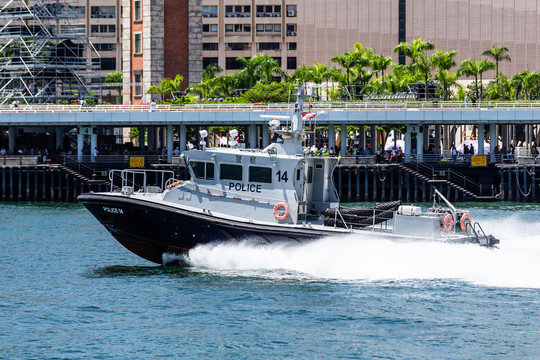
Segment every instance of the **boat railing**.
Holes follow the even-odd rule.
[[[145,194],[150,193],[157,193],[161,192],[166,188],[166,184],[172,179],[174,179],[174,172],[170,170],[129,169],[118,170],[115,169],[110,171],[109,176],[109,180],[111,183],[111,192],[115,191],[114,187],[120,185],[121,191],[125,195],[130,195],[136,192]]]

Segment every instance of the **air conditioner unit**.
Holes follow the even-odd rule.
[[[293,10],[288,10],[287,15],[290,17],[294,17],[295,15],[295,11]]]

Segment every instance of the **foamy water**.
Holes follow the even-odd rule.
[[[286,276],[344,280],[373,281],[419,279],[454,279],[485,286],[504,287],[540,288],[540,221],[526,221],[521,217],[513,216],[505,219],[484,219],[480,221],[486,231],[493,234],[502,241],[498,249],[488,249],[472,244],[460,245],[431,242],[413,243],[398,243],[391,241],[372,238],[368,234],[360,238],[351,236],[338,238],[331,237],[301,245],[280,245],[258,246],[247,243],[198,246],[190,252],[189,259],[193,266],[237,275],[239,271],[251,275],[279,277]]]

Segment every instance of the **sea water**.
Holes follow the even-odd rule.
[[[201,246],[190,251],[188,267],[165,267],[155,265],[137,257],[118,244],[82,206],[75,204],[0,204],[0,359],[149,359],[166,358],[215,359],[414,359],[418,358],[451,359],[540,359],[540,206],[503,203],[487,205],[463,204],[485,230],[502,240],[499,249],[492,250],[473,245],[453,245],[434,243],[398,243],[366,237],[328,238],[303,245],[287,246],[253,246],[245,243]]]

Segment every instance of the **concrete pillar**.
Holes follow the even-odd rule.
[[[478,150],[477,154],[481,156],[484,155],[484,124],[478,124],[478,129],[477,127],[478,133],[477,137],[478,145]]]
[[[496,158],[494,152],[495,148],[497,145],[497,127],[495,124],[491,124],[490,127],[490,162],[496,162]]]
[[[333,124],[329,124],[331,125],[328,125],[328,149],[333,148],[335,145],[335,128]]]
[[[412,150],[411,145],[411,136],[412,126],[408,126],[406,127],[405,140],[405,150],[404,148],[405,154],[405,162],[410,162],[411,160],[411,154]]]
[[[63,149],[63,128],[61,127],[56,127],[56,145],[55,150],[58,149],[58,148]]]
[[[345,124],[341,124],[341,142],[340,146],[341,156],[345,156],[347,153],[347,139],[348,135],[347,130],[347,125]]]
[[[144,149],[145,143],[145,136],[146,128],[144,127],[139,127],[139,147],[142,151]]]
[[[186,150],[186,146],[187,140],[186,138],[187,134],[186,125],[182,124],[180,125],[179,140],[179,148],[181,152],[184,152]]]
[[[365,126],[363,125],[362,124],[359,128],[359,148],[363,148],[365,151],[366,143]]]
[[[8,130],[8,140],[9,154],[16,154],[16,139],[17,131],[16,127],[10,126]]]
[[[424,125],[422,126],[423,130],[422,134],[423,138],[423,148],[425,148],[427,150],[429,147],[429,127],[428,125]]]
[[[442,154],[441,147],[441,125],[435,125],[435,153],[438,154]]]
[[[97,129],[94,127],[92,127],[91,130],[90,139],[91,143],[90,150],[90,154],[92,154],[94,149],[97,148],[97,142],[98,144],[97,137],[98,139],[97,133]]]
[[[378,142],[378,133],[377,129],[375,125],[371,125],[371,136],[370,143],[371,153],[372,155],[375,154]]]
[[[255,149],[257,146],[257,136],[256,125],[254,124],[250,124],[249,127],[249,147]]]
[[[151,126],[149,127],[148,128],[148,146],[149,150],[157,150],[155,138],[156,132],[156,128],[155,126]]]
[[[508,125],[502,125],[502,146],[507,147],[508,145]]]
[[[167,143],[167,134],[166,127],[161,127],[161,135],[160,133],[161,139],[161,143],[160,147],[162,147],[166,145]]]
[[[174,143],[173,142],[173,126],[171,125],[167,125],[167,153],[168,163],[172,163],[172,155]]]
[[[81,127],[79,127],[79,132],[77,138],[77,157],[79,162],[83,161],[82,160],[82,153],[84,146],[84,136],[81,132]]]
[[[425,130],[421,124],[419,127],[418,125],[418,130],[416,138],[417,138],[416,144],[417,156],[417,162],[422,162],[423,160],[423,155],[424,143],[423,145],[424,136],[423,134]]]
[[[267,124],[263,124],[262,127],[261,132],[262,130],[262,147],[265,148],[269,145],[269,129]]]

